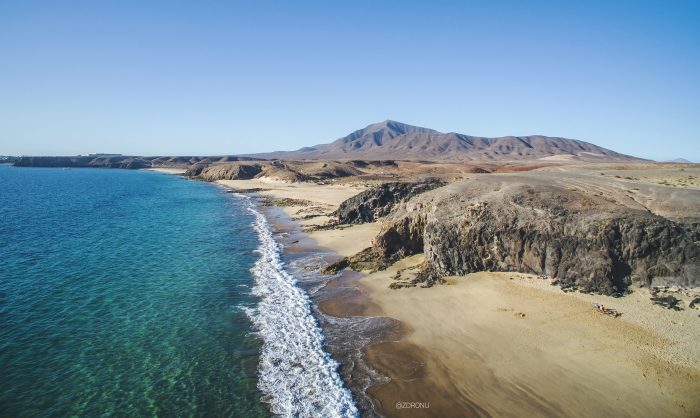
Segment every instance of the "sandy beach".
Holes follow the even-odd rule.
[[[484,416],[698,416],[700,401],[696,396],[700,388],[700,353],[695,342],[700,332],[697,311],[672,311],[650,304],[648,290],[641,289],[623,298],[564,292],[533,276],[515,273],[480,273],[448,278],[448,284],[427,289],[415,288],[392,290],[388,287],[397,271],[421,262],[421,255],[403,260],[388,270],[368,275],[362,280],[372,301],[381,307],[384,314],[397,318],[411,329],[402,342],[369,347],[368,355],[381,368],[401,370],[401,361],[392,352],[392,346],[409,351],[414,344],[424,369],[374,389],[374,395],[383,401],[382,411],[391,416],[406,416],[406,411],[396,411],[393,403],[401,401],[428,402],[432,405],[430,411],[410,410],[410,416],[453,415],[454,404]],[[621,318],[611,318],[595,312],[590,305],[594,300],[625,313]]]
[[[153,168],[147,169],[150,171],[161,172],[161,173],[177,175],[181,175],[185,174],[186,170],[187,169],[181,168],[173,168],[161,167],[159,168]]]
[[[258,193],[262,196],[277,199],[288,199],[281,207],[288,216],[305,228],[326,223],[330,218],[330,214],[345,200],[361,192],[365,187],[354,185],[321,185],[313,183],[288,183],[263,179],[253,180],[221,180],[217,183],[233,189],[243,190],[260,189]],[[343,228],[309,231],[309,237],[314,240],[317,245],[333,251],[340,256],[350,256],[370,246],[370,241],[379,231],[379,223],[367,223]],[[305,217],[310,215],[314,217]]]
[[[408,288],[393,290],[389,287],[398,271],[408,276],[422,261],[422,254],[401,260],[387,270],[364,275],[357,285],[365,300],[360,303],[366,315],[392,317],[401,321],[404,332],[398,339],[369,346],[365,350],[365,359],[370,365],[391,378],[391,382],[371,387],[368,392],[380,413],[389,416],[565,416],[697,416],[700,409],[700,347],[696,343],[700,330],[700,321],[697,310],[673,311],[651,304],[648,289],[639,289],[622,298],[566,292],[544,280],[518,273],[480,273],[448,278],[448,284],[428,288]],[[288,200],[281,208],[304,227],[325,223],[340,202],[363,190],[361,186],[288,183],[265,180],[218,181],[234,189],[260,189],[261,196]],[[334,251],[341,256],[349,256],[367,247],[381,227],[377,222],[349,227],[307,232],[317,245]],[[350,302],[337,300],[325,309],[337,315],[357,315],[357,299]],[[622,318],[612,318],[593,311],[592,302],[602,303],[623,313]]]

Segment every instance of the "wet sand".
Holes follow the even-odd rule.
[[[362,349],[369,343],[399,338],[401,325],[397,320],[381,316],[373,317],[365,316],[368,309],[379,311],[369,300],[366,294],[360,290],[359,282],[362,273],[346,271],[336,276],[326,276],[318,273],[318,269],[345,256],[351,255],[369,246],[371,240],[378,231],[378,224],[359,225],[355,227],[304,232],[300,228],[318,224],[320,217],[325,224],[327,217],[322,215],[312,218],[298,219],[299,211],[307,215],[309,207],[323,206],[324,210],[317,213],[332,212],[344,200],[358,193],[362,188],[332,187],[329,194],[326,185],[277,183],[272,190],[255,191],[268,206],[261,209],[275,231],[275,237],[283,246],[287,267],[294,273],[300,287],[306,291],[317,308],[316,316],[324,332],[326,340],[325,348],[341,365],[339,372],[353,393],[354,399],[363,416],[375,416],[373,402],[365,392],[370,384],[387,380],[364,362]],[[239,191],[262,188],[271,184],[264,181],[218,182],[223,185]],[[279,205],[275,204],[274,199],[293,199]]]

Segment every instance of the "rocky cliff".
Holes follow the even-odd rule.
[[[525,177],[489,176],[457,183],[417,196],[390,215],[383,230],[375,240],[373,252],[384,259],[392,259],[424,251],[427,259],[419,279],[432,283],[447,275],[461,275],[478,271],[516,271],[549,275],[557,279],[562,287],[612,294],[624,291],[632,282],[644,285],[666,283],[695,286],[700,285],[700,252],[697,223],[679,222],[627,204],[615,196],[552,184]]]
[[[340,178],[361,175],[362,173],[354,163],[329,161],[318,162],[280,161],[253,161],[210,164],[203,162],[192,165],[186,172],[187,176],[208,181],[223,180],[243,180],[262,177],[291,183],[295,182],[312,181],[320,182]]]
[[[236,164],[223,164],[208,166],[205,164],[196,164],[188,169],[185,173],[186,176],[201,179],[206,181],[225,180],[242,180],[251,179],[263,171],[261,164],[240,163]]]
[[[436,180],[429,180],[421,182],[399,182],[385,183],[373,188],[366,190],[342,203],[336,212],[339,222],[343,224],[359,224],[368,222],[372,222],[381,217],[388,215],[393,207],[400,202],[427,191],[443,186],[446,183]]]

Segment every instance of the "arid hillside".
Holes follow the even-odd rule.
[[[446,133],[389,120],[369,125],[333,142],[300,149],[295,151],[255,154],[254,157],[284,159],[387,159],[421,161],[511,161],[534,160],[604,162],[617,161],[644,161],[635,157],[626,155],[583,141],[571,139],[538,135],[526,136],[508,136],[493,138],[471,136],[458,133]]]

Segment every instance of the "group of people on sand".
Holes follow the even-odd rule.
[[[550,279],[550,276],[545,274],[540,274],[538,277],[538,279],[542,279],[545,280]]]
[[[593,303],[593,305],[594,309],[600,313],[608,315],[613,317],[616,318],[622,315],[622,314],[615,310],[616,309],[606,308],[603,304]]]

